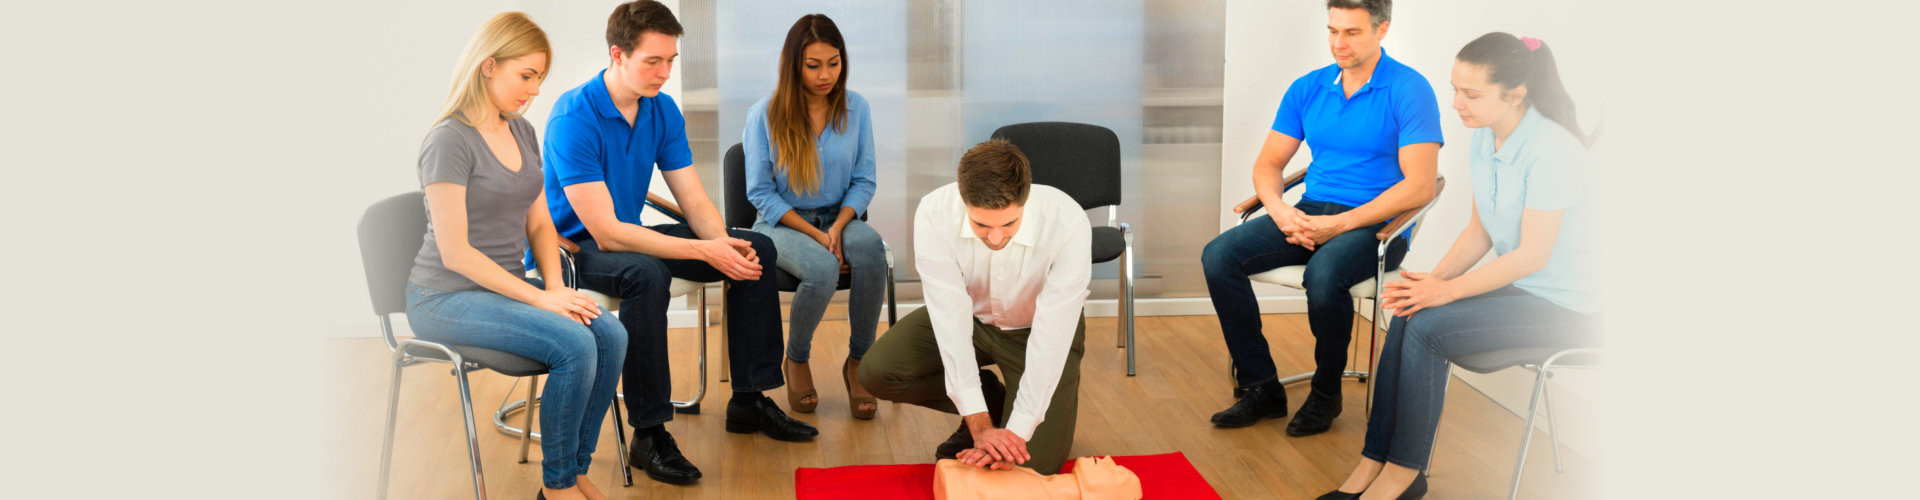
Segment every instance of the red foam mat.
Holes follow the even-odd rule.
[[[796,499],[801,500],[821,500],[854,498],[933,499],[934,466],[930,464],[905,464],[901,465],[863,465],[828,468],[800,468],[795,471]],[[1114,461],[1135,473],[1141,480],[1144,500],[1167,499],[1217,499],[1221,498],[1187,460],[1182,452],[1155,455],[1114,457]],[[1071,472],[1074,462],[1069,460],[1060,472]]]

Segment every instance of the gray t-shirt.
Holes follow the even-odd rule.
[[[524,117],[510,120],[509,127],[520,150],[522,167],[518,172],[508,170],[493,153],[477,130],[453,118],[448,118],[431,129],[423,142],[419,159],[419,174],[422,187],[439,182],[448,182],[466,186],[468,243],[515,276],[525,274],[523,258],[528,247],[526,232],[528,210],[542,192],[541,158],[534,129]],[[459,291],[481,289],[480,285],[445,266],[430,223],[410,276],[412,284],[441,291]]]

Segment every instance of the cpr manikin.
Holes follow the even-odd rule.
[[[1028,468],[1017,467],[1007,470],[996,470],[968,465],[952,458],[937,461],[934,483],[935,498],[939,500],[997,500],[1017,498],[1029,498],[1053,500],[1137,500],[1143,496],[1139,479],[1133,472],[1115,462],[1109,457],[1083,457],[1076,460],[1072,473],[1043,476]]]

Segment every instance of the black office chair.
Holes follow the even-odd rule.
[[[745,161],[742,143],[735,143],[724,156],[722,177],[723,185],[724,218],[728,228],[751,229],[759,216],[758,211],[746,197],[746,181],[744,175]],[[897,323],[895,288],[894,258],[889,246],[882,242],[887,249],[887,282],[886,289],[888,324]],[[773,265],[779,290],[786,292],[794,292],[802,280]],[[851,274],[842,273],[835,290],[846,290],[850,288]],[[860,220],[865,221],[867,216],[861,213]]]
[[[489,349],[440,343],[415,338],[397,339],[392,328],[391,315],[406,313],[405,293],[411,269],[428,227],[424,193],[416,191],[387,198],[369,207],[358,224],[358,238],[373,309],[380,322],[385,342],[392,352],[393,365],[383,440],[377,499],[387,497],[394,432],[403,368],[424,363],[448,363],[457,382],[468,445],[468,450],[476,499],[485,500],[486,494],[467,373],[479,370],[492,370],[511,377],[531,377],[528,398],[536,398],[540,376],[548,373],[548,366],[515,354]],[[631,472],[627,465],[626,439],[620,406],[617,402],[612,407],[623,485],[632,486]],[[532,435],[522,432],[520,436],[521,445],[519,463],[526,463]],[[525,424],[529,430],[532,425],[532,412],[527,412]],[[565,267],[571,272],[572,264],[569,258]]]
[[[1135,326],[1131,225],[1117,222],[1117,212],[1122,201],[1122,181],[1119,139],[1111,129],[1095,125],[1065,122],[1034,122],[1004,126],[993,132],[992,137],[1007,139],[1029,159],[1034,183],[1051,186],[1067,193],[1085,210],[1108,207],[1108,225],[1092,227],[1092,263],[1103,263],[1118,259],[1121,296],[1119,302],[1121,327],[1117,333],[1117,347],[1127,348],[1127,376],[1135,376]]]

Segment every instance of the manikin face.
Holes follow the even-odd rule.
[[[547,53],[536,52],[521,57],[499,61],[489,59],[481,63],[481,75],[486,78],[485,86],[489,101],[495,108],[503,112],[517,112],[523,109],[530,100],[539,94],[539,86],[544,81],[548,60]]]
[[[1451,81],[1454,90],[1452,107],[1457,113],[1465,126],[1469,128],[1481,128],[1517,120],[1524,116],[1525,86],[1507,89],[1491,81],[1489,70],[1482,65],[1456,61],[1452,68]]]
[[[989,249],[997,251],[1005,247],[1011,239],[1018,231],[1021,225],[1024,206],[1020,204],[1015,204],[999,209],[989,209],[971,206],[967,206],[970,227],[974,233]]]
[[[669,77],[678,55],[676,37],[655,32],[648,31],[642,33],[631,54],[626,54],[617,46],[610,47],[612,58],[609,71],[617,73],[628,91],[642,97],[656,97]]]
[[[804,48],[799,74],[801,81],[809,93],[816,96],[828,96],[838,81],[842,71],[842,61],[840,51],[826,42],[815,42]]]
[[[1383,22],[1377,28],[1372,25],[1370,14],[1364,9],[1330,8],[1328,12],[1329,45],[1337,65],[1344,69],[1352,69],[1361,67],[1376,59],[1379,55],[1380,43],[1388,31],[1390,22]]]

